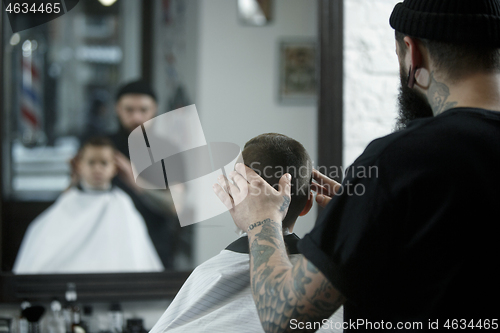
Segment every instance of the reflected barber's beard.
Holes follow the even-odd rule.
[[[408,77],[404,74],[405,71],[401,66],[400,71],[400,86],[398,98],[399,112],[398,116],[396,120],[395,130],[401,130],[406,128],[411,121],[419,118],[432,117],[433,115],[432,109],[424,95],[417,91],[408,87]]]

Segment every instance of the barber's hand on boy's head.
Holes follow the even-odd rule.
[[[341,184],[331,179],[325,175],[314,169],[313,170],[313,178],[316,182],[311,184],[311,189],[317,193],[316,200],[321,207],[325,207],[329,203],[333,196],[337,193],[341,186]]]
[[[68,188],[74,186],[79,183],[80,179],[80,177],[78,171],[78,164],[79,158],[77,155],[69,160],[71,182]]]
[[[132,169],[131,163],[127,157],[121,153],[117,151],[116,150],[114,158],[117,170],[118,176],[128,185],[134,188],[138,188],[136,185]]]
[[[247,231],[250,225],[263,220],[270,219],[278,223],[281,223],[287,212],[291,199],[290,191],[291,185],[291,179],[286,177],[290,174],[283,175],[279,182],[279,191],[275,189],[250,168],[241,163],[237,163],[234,171],[227,176],[234,181],[231,184],[225,176],[221,175],[218,179],[219,183],[213,185],[214,192],[229,210],[236,225],[243,231]]]

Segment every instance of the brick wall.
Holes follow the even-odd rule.
[[[350,165],[363,151],[369,142],[376,138],[390,133],[395,123],[397,96],[399,84],[399,67],[395,50],[394,31],[389,24],[389,18],[395,4],[403,0],[344,0],[344,124],[344,150],[343,161],[345,166]]]

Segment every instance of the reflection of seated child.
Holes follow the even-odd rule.
[[[245,234],[229,245],[217,255],[197,267],[186,281],[166,311],[149,333],[181,332],[263,332],[251,291],[250,281],[249,252],[248,238]],[[260,135],[247,142],[242,152],[243,162],[272,185],[277,185],[282,175],[287,172],[292,174],[291,203],[283,223],[283,233],[290,260],[294,263],[301,257],[296,246],[299,237],[291,232],[298,217],[307,214],[312,206],[313,198],[310,188],[312,177],[312,162],[307,152],[300,143],[284,135],[270,133]],[[330,319],[342,323],[342,312],[338,311]]]
[[[150,239],[143,219],[136,209],[129,196],[120,189],[111,185],[111,179],[117,174],[114,158],[115,151],[111,142],[103,138],[92,138],[83,144],[75,160],[76,171],[80,184],[71,188],[60,196],[56,202],[31,223],[25,235],[12,272],[19,274],[42,273],[85,273],[162,271],[163,267]]]

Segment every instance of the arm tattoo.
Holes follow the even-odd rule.
[[[447,100],[450,94],[449,87],[445,84],[441,82],[436,81],[434,76],[434,72],[431,72],[431,83],[428,94],[429,94],[429,101],[435,116],[447,110],[456,106],[458,102],[451,102]]]
[[[265,223],[267,223],[271,221],[271,219],[267,218],[269,219],[262,220],[264,221],[259,221],[252,224],[248,227],[248,230],[251,230]]]
[[[298,322],[316,322],[320,324],[322,319],[327,318],[345,301],[344,297],[334,289],[330,282],[325,278],[313,264],[302,257],[293,267],[287,257],[285,245],[281,233],[281,225],[272,220],[262,224],[262,230],[252,238],[250,246],[251,278],[252,292],[263,328],[267,332],[275,332],[292,331],[289,320],[294,319]]]
[[[282,212],[286,211],[288,208],[290,204],[290,198],[286,196],[283,196],[284,201],[282,205],[281,206],[279,211]]]

